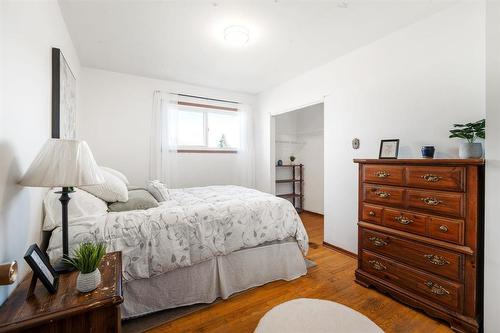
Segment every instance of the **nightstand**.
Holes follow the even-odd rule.
[[[76,289],[76,282],[78,271],[60,275],[58,289],[55,294],[50,294],[39,281],[32,296],[26,299],[31,279],[31,273],[26,277],[14,291],[0,309],[0,332],[69,332],[73,333],[88,332],[121,332],[121,320],[120,305],[123,301],[121,265],[121,252],[107,253],[100,266],[102,281],[97,289],[89,293],[81,294]]]

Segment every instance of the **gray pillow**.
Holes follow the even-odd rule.
[[[124,202],[116,202],[109,205],[108,207],[110,212],[116,212],[136,210],[145,210],[151,208],[158,207],[159,205],[157,200],[147,191],[143,189],[136,189],[128,191],[128,201]]]

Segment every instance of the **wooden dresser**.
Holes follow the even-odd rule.
[[[367,287],[372,286],[411,306],[423,309],[428,315],[447,320],[454,330],[460,332],[478,332],[481,313],[483,279],[482,274],[483,222],[482,218],[484,166],[484,160],[415,159],[387,160],[354,160],[359,166],[358,268],[356,272],[356,281]]]

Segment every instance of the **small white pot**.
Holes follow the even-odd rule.
[[[89,292],[95,290],[100,283],[101,281],[101,274],[98,268],[92,272],[84,274],[80,272],[79,273],[77,279],[77,287],[76,285],[77,290],[83,293]]]
[[[460,144],[459,149],[459,157],[463,159],[474,158],[481,158],[483,154],[482,145],[481,143],[472,143],[464,142]]]

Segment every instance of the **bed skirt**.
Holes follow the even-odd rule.
[[[128,282],[123,285],[124,302],[122,304],[122,319],[128,319],[167,309],[199,303],[211,303],[218,298],[226,299],[232,294],[273,281],[280,280],[290,281],[307,273],[305,261],[296,241],[292,240],[274,242],[256,247],[237,251],[225,256],[216,257],[193,266],[181,268],[149,279],[141,279]]]

